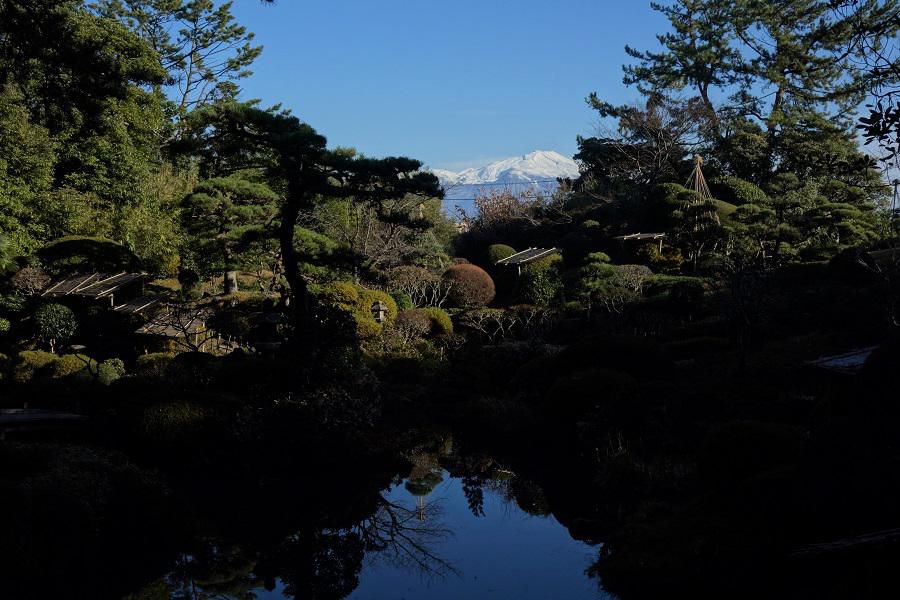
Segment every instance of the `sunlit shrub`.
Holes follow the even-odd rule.
[[[359,301],[359,288],[350,282],[334,282],[323,285],[317,290],[319,299],[322,301],[330,304],[343,305],[348,307],[355,304]]]
[[[431,326],[431,333],[434,335],[447,335],[453,333],[453,324],[450,315],[445,311],[436,307],[430,307],[421,310],[427,315],[430,320]]]
[[[737,206],[747,204],[766,205],[771,201],[764,191],[754,184],[737,177],[728,176],[711,179],[709,183],[712,194],[715,198]]]
[[[34,380],[38,376],[51,367],[58,357],[53,353],[41,351],[23,351],[18,354],[16,367],[14,367],[13,378],[16,383],[28,383]]]
[[[376,302],[380,302],[386,307],[385,324],[390,325],[397,317],[399,310],[396,302],[390,294],[381,290],[371,289],[358,286],[350,282],[334,282],[312,289],[319,301],[329,306],[339,309],[352,317],[356,325],[357,336],[361,340],[369,340],[379,335],[384,327],[376,321],[372,312],[372,307]]]
[[[443,275],[443,279],[450,284],[449,299],[453,305],[462,308],[475,308],[488,305],[495,298],[496,290],[493,280],[488,273],[479,267],[469,264],[456,264],[447,269]]]
[[[56,359],[52,365],[51,372],[51,377],[55,379],[62,379],[71,377],[90,378],[92,374],[96,372],[97,364],[94,360],[87,356],[79,354],[67,354]]]
[[[516,254],[516,250],[510,246],[503,244],[493,244],[488,247],[487,252],[487,257],[490,265],[494,265],[499,261],[515,254]]]

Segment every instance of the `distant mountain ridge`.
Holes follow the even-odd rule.
[[[553,192],[557,186],[556,178],[577,178],[579,174],[578,166],[575,161],[556,152],[538,150],[522,156],[500,160],[480,168],[470,168],[459,172],[437,169],[432,169],[444,188],[447,200],[470,200],[479,194],[506,187],[515,191],[522,191],[529,188],[549,193]]]

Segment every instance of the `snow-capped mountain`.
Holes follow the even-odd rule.
[[[459,172],[436,169],[431,170],[439,179],[445,190],[447,200],[470,200],[480,193],[507,188],[517,191],[532,188],[547,192],[553,192],[557,188],[556,178],[576,178],[579,174],[578,164],[573,160],[553,151],[535,151],[523,156],[501,160],[480,168],[472,168]]]

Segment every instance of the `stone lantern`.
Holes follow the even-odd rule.
[[[380,324],[386,320],[387,316],[387,306],[379,300],[372,304],[371,310],[372,314],[375,321]]]

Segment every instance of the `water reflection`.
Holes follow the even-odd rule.
[[[487,457],[457,457],[448,447],[439,452],[413,451],[407,457],[412,466],[409,471],[395,477],[374,499],[365,515],[341,524],[335,514],[306,514],[306,524],[274,543],[251,546],[214,538],[203,539],[194,552],[181,556],[171,574],[129,598],[165,598],[190,600],[313,599],[318,600],[404,598],[470,598],[495,597],[576,599],[601,597],[596,584],[584,574],[597,549],[572,539],[567,532],[550,514],[541,489]]]

